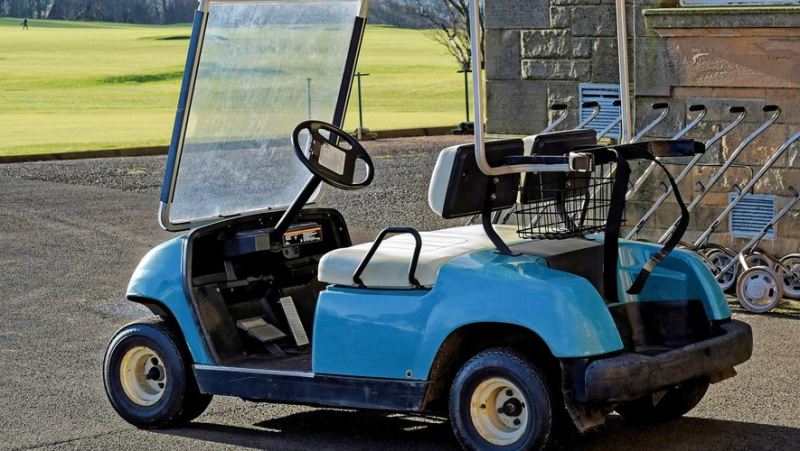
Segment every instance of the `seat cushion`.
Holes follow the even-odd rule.
[[[421,285],[429,287],[434,285],[439,269],[445,263],[459,256],[495,247],[479,225],[473,225],[420,233],[422,240],[422,246],[415,276]],[[409,281],[408,272],[415,245],[415,239],[408,233],[389,237],[383,241],[360,278],[366,287],[373,288],[407,289],[412,287]],[[374,243],[366,243],[329,252],[320,260],[318,277],[320,281],[332,284],[348,286],[357,286],[353,280],[353,274]],[[518,237],[515,226],[496,225],[495,229],[503,240],[508,244],[524,241]]]

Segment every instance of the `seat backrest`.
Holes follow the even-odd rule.
[[[437,214],[446,219],[456,218],[481,213],[486,199],[491,193],[487,190],[492,187],[495,198],[492,202],[492,210],[499,210],[511,207],[516,202],[520,176],[519,173],[497,176],[498,182],[490,187],[491,178],[482,173],[475,158],[474,143],[448,147],[440,153],[435,166],[429,187],[428,200],[430,208]],[[524,144],[522,139],[508,139],[486,142],[485,149],[489,165],[497,165],[505,156],[523,156]]]

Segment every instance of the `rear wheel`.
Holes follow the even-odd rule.
[[[666,421],[678,418],[692,410],[703,398],[709,386],[708,378],[703,378],[685,382],[669,389],[660,398],[650,395],[636,401],[620,404],[615,408],[618,413],[628,420],[638,422],[655,422]]]
[[[542,449],[553,445],[557,428],[559,402],[548,387],[544,372],[531,363],[522,354],[507,348],[492,348],[476,355],[463,366],[456,376],[451,390],[449,407],[451,423],[459,443],[467,450],[519,450]]]
[[[706,263],[716,278],[716,281],[722,290],[726,291],[732,288],[736,282],[737,272],[737,265],[733,265],[724,275],[720,275],[721,270],[730,263],[732,257],[726,253],[720,250],[711,250],[705,255]]]
[[[783,285],[785,296],[794,299],[800,299],[800,255],[796,254],[792,254],[786,256],[781,259],[781,266],[777,268],[780,277]]]
[[[191,371],[190,361],[186,352],[182,352],[183,345],[163,319],[157,319],[148,322],[132,323],[120,329],[110,342],[106,352],[104,366],[104,379],[107,395],[112,405],[119,415],[128,422],[138,427],[147,428],[169,427],[191,421],[202,413],[210,403],[212,396],[200,393]]]
[[[755,252],[750,254],[745,257],[745,261],[748,268],[760,266],[770,268],[774,268],[775,264],[772,260],[763,254],[761,253]]]

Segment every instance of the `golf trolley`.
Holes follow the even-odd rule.
[[[734,187],[739,193],[693,244],[679,243],[679,247],[697,252],[714,274],[721,288],[726,291],[736,287],[739,302],[747,309],[754,312],[764,312],[774,307],[785,293],[789,297],[797,296],[797,281],[793,268],[793,256],[786,256],[788,265],[783,263],[776,257],[757,248],[758,244],[770,228],[790,210],[785,209],[775,216],[756,237],[739,252],[709,242],[710,237],[717,228],[769,170],[800,136],[796,134],[779,147],[754,175],[751,167],[734,164],[735,160],[745,147],[770,126],[780,116],[780,108],[767,104],[762,111],[774,113],[765,122],[740,143],[711,179],[706,186],[700,185],[701,192],[686,209],[690,211],[697,205],[730,167],[745,167],[751,171],[750,180],[744,188]],[[644,224],[658,209],[673,190],[670,186],[626,237],[631,239],[640,231]],[[740,114],[731,124],[707,142],[707,146],[712,145],[740,123],[746,113],[742,107],[731,107],[730,112]],[[697,166],[702,155],[697,155],[675,180],[679,183],[692,167]],[[645,170],[626,197],[630,198],[642,182],[650,173],[652,165]],[[677,222],[660,238],[659,243],[664,243],[676,226]],[[752,269],[745,278],[738,278],[739,273]],[[687,128],[703,117],[701,112]],[[794,206],[794,199],[787,208]],[[678,135],[682,136],[683,129]]]
[[[757,248],[759,242],[768,232],[797,202],[797,191],[790,187],[795,196],[783,209],[770,220],[758,234],[737,253],[725,247],[707,243],[714,230],[756,184],[771,167],[800,137],[800,131],[788,139],[762,167],[744,188],[740,190],[738,195],[694,244],[694,248],[700,250],[714,273],[717,280],[723,290],[731,289],[735,284],[738,299],[742,306],[753,312],[762,313],[773,309],[784,295],[794,298],[800,297],[800,279],[798,279],[794,255],[787,255],[783,260]]]
[[[123,326],[108,343],[102,372],[109,403],[124,420],[140,428],[166,428],[189,422],[202,414],[215,394],[262,402],[428,414],[449,419],[460,446],[472,450],[499,448],[520,450],[548,448],[571,432],[600,425],[612,409],[633,420],[660,421],[681,416],[698,404],[711,384],[731,378],[752,353],[752,333],[748,324],[732,319],[728,303],[708,269],[695,254],[675,248],[690,218],[676,188],[674,194],[684,213],[673,236],[662,246],[619,239],[632,161],[694,156],[705,150],[691,139],[629,143],[627,94],[623,92],[622,144],[600,146],[593,130],[552,132],[520,139],[485,141],[482,120],[475,120],[475,141],[441,150],[428,185],[428,205],[441,218],[481,217],[481,224],[422,232],[406,226],[386,228],[373,242],[353,245],[342,213],[319,205],[325,187],[356,191],[367,187],[381,175],[365,147],[341,129],[365,23],[368,1],[342,0],[319,2],[204,0],[196,16],[161,196],[161,226],[170,231],[188,231],[150,250],[138,265],[127,288],[127,299],[148,307],[154,317]],[[510,208],[520,200],[518,227],[493,223],[496,213]],[[482,118],[481,67],[474,66],[476,118]],[[474,25],[473,45],[480,41],[480,27]],[[312,81],[314,104],[307,104]]]
[[[779,212],[737,253],[725,248],[716,248],[707,256],[718,281],[725,280],[724,284],[729,284],[728,280],[736,278],[736,292],[739,303],[746,309],[755,313],[764,313],[775,307],[784,295],[796,299],[800,296],[800,257],[796,254],[779,259],[757,248],[758,244],[774,225],[787,214],[800,199],[800,194],[791,186],[794,196],[783,209]],[[723,259],[722,254],[728,258]]]

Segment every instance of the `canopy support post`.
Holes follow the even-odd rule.
[[[625,0],[616,0],[616,18],[618,49],[619,72],[620,82],[621,120],[621,143],[626,144],[631,142],[632,132],[631,103],[630,92],[630,84],[628,66],[628,46],[626,20],[626,4]]]

